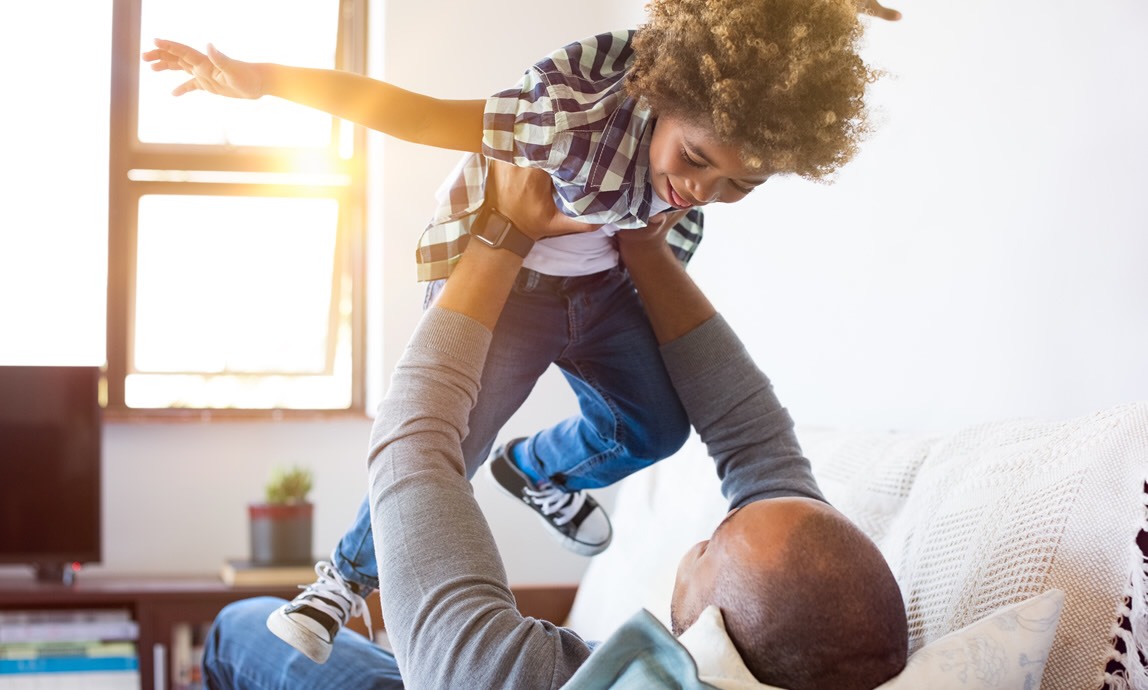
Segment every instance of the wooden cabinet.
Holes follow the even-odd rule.
[[[178,625],[202,625],[210,623],[222,608],[233,601],[254,596],[268,595],[291,598],[299,591],[293,587],[230,587],[213,578],[99,578],[88,576],[71,585],[44,584],[22,579],[0,579],[0,610],[17,610],[117,608],[130,610],[139,627],[138,650],[142,690],[170,690],[173,686],[173,635]]]
[[[42,584],[28,579],[0,579],[0,610],[13,610],[118,608],[130,610],[139,627],[138,650],[142,690],[171,690],[176,680],[172,663],[175,632],[178,626],[209,624],[224,606],[240,599],[268,595],[291,599],[299,592],[298,587],[231,587],[214,578],[135,578],[86,576],[71,585]],[[561,623],[570,609],[576,590],[574,586],[527,586],[513,588],[519,609],[526,615]],[[377,595],[367,598],[375,628],[382,627]],[[354,620],[348,626],[365,634],[361,620]]]

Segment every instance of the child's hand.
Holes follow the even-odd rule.
[[[549,237],[593,231],[602,226],[582,223],[567,216],[559,211],[553,199],[553,185],[549,175],[543,171],[535,168],[525,168],[492,159],[488,161],[488,172],[485,203],[492,205],[512,220],[523,233],[535,240]]]
[[[623,230],[618,232],[616,236],[620,245],[630,245],[664,243],[669,230],[673,227],[688,213],[688,209],[677,209],[672,211],[666,211],[650,217],[648,224],[645,228]]]
[[[896,10],[884,7],[875,0],[858,0],[859,10],[862,13],[877,17],[884,20],[891,21],[896,21],[901,19],[901,13]]]
[[[155,39],[156,49],[142,53],[143,60],[149,62],[153,71],[182,70],[193,77],[174,89],[172,95],[179,96],[195,90],[202,90],[210,93],[237,98],[257,99],[264,95],[262,75],[256,65],[232,59],[215,49],[212,45],[208,43],[206,55],[188,46],[168,40]]]
[[[623,261],[627,265],[642,256],[648,256],[652,253],[670,252],[666,237],[669,231],[673,227],[688,213],[688,209],[681,209],[661,213],[651,217],[646,228],[621,230],[614,235]]]

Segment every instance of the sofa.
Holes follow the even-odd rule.
[[[1146,520],[1145,482],[1148,477],[1148,402],[1121,405],[1069,420],[1004,420],[940,434],[798,428],[798,437],[828,500],[853,520],[880,546],[901,586],[909,623],[910,662],[903,675],[916,680],[887,684],[889,688],[1010,688],[1066,690],[1147,688],[1143,655],[1148,649],[1148,580],[1141,543]],[[588,639],[605,639],[642,607],[668,626],[668,604],[678,558],[695,542],[707,538],[727,509],[705,447],[695,435],[677,455],[622,482],[613,509],[615,543],[591,563],[578,588],[566,623]],[[702,677],[716,687],[746,687],[731,681]],[[833,621],[810,621],[810,625],[831,625]]]

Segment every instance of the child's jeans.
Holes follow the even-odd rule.
[[[529,395],[539,377],[553,362],[559,366],[575,391],[581,413],[527,438],[524,455],[531,471],[570,491],[604,487],[675,453],[689,436],[689,422],[663,365],[655,336],[625,268],[618,268],[578,278],[548,276],[525,268],[521,271],[495,329],[482,376],[480,393],[469,418],[469,435],[461,442],[468,477],[472,477],[489,455],[498,432]],[[351,527],[333,551],[333,564],[346,579],[374,590],[378,585],[368,503],[365,498]],[[441,290],[441,281],[428,287],[428,306]]]

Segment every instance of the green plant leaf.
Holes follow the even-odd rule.
[[[297,503],[306,501],[307,496],[313,487],[312,473],[309,469],[295,466],[288,469],[278,468],[274,470],[271,478],[265,489],[265,498],[267,503],[272,504]]]

